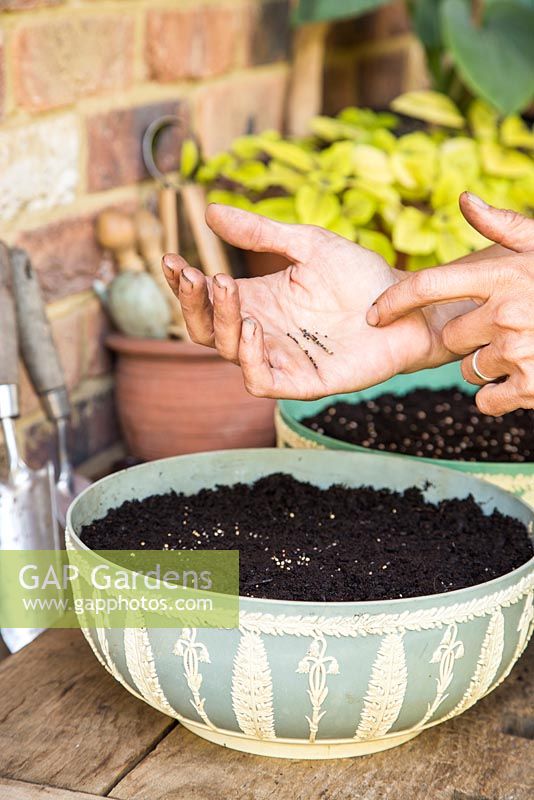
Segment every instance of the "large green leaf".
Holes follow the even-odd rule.
[[[358,16],[362,14],[386,4],[390,0],[299,0],[296,6],[293,16],[293,22],[298,25],[310,22],[325,21]]]
[[[442,0],[410,0],[409,7],[411,14],[413,28],[424,46],[430,49],[440,48],[442,45],[442,35],[439,10]]]
[[[444,37],[463,80],[472,91],[497,107],[503,113],[513,113],[526,107],[534,96],[534,11],[517,0],[503,0],[491,3],[487,8],[482,26],[477,29],[471,18],[471,3],[467,0],[444,0],[442,7],[442,18]]]

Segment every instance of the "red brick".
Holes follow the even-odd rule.
[[[125,16],[101,16],[54,20],[21,28],[15,36],[13,62],[15,73],[15,89],[18,102],[29,110],[46,109],[67,105],[80,98],[102,92],[123,89],[129,86],[133,79],[134,20]]]
[[[287,73],[281,70],[276,72],[262,73],[251,73],[203,88],[197,97],[196,118],[198,132],[204,155],[210,156],[229,147],[234,138],[250,131],[259,132],[268,129],[282,129],[287,88]]]
[[[82,378],[83,360],[84,317],[85,311],[83,305],[80,305],[64,316],[51,320],[52,334],[57,347],[59,356],[64,372],[67,387],[71,390],[79,384]]]
[[[148,13],[146,36],[146,56],[150,77],[161,82],[166,82],[189,78],[203,78],[221,74],[237,66],[242,66],[247,60],[251,13],[248,5],[228,5],[224,6],[204,6],[182,10],[153,10]]]
[[[288,59],[290,54],[291,35],[290,16],[291,9],[289,0],[266,0],[256,6],[253,12],[253,19],[250,54],[251,63],[255,65],[265,64]]]
[[[5,67],[4,56],[3,35],[0,30],[0,119],[2,119],[4,112],[5,88]]]
[[[363,43],[375,40],[381,40],[402,34],[410,30],[410,21],[404,0],[397,0],[395,2],[354,19],[342,20],[332,26],[329,37],[329,44],[335,47],[349,48],[359,43]]]
[[[355,70],[354,64],[352,62],[348,64],[334,64],[325,66],[323,90],[323,113],[331,115],[335,115],[341,110],[349,106],[357,105],[357,92]]]
[[[403,91],[407,59],[406,52],[402,50],[396,52],[367,57],[357,64],[357,76],[358,98],[359,105],[379,109],[384,109],[388,107],[391,101]]]
[[[180,140],[189,133],[189,115],[187,103],[178,100],[174,102],[153,104],[127,109],[123,109],[95,115],[87,121],[88,146],[88,191],[100,191],[136,182],[149,177],[142,160],[141,141],[144,132],[150,123],[158,117],[169,114],[179,115],[183,122],[183,128],[172,127],[163,133],[158,144],[157,164],[163,172],[177,169]]]
[[[113,392],[111,387],[97,390],[94,395],[80,400],[72,399],[73,411],[68,437],[69,454],[74,465],[78,465],[95,455],[120,441],[120,433],[115,410]],[[25,457],[32,466],[39,467],[47,460],[55,459],[57,450],[56,435],[53,426],[42,418],[34,424],[23,429],[22,443]]]
[[[19,236],[17,244],[27,250],[34,266],[39,275],[40,283],[47,303],[65,296],[91,288],[92,282],[96,277],[102,255],[95,239],[94,224],[94,216],[69,218],[23,233]]]
[[[85,350],[84,369],[85,377],[97,377],[111,372],[111,356],[104,344],[105,339],[110,330],[110,322],[99,300],[95,297],[85,306],[84,325],[84,342]]]

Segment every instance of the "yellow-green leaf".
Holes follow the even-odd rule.
[[[451,231],[444,230],[437,233],[436,250],[436,254],[438,258],[438,263],[445,264],[461,258],[470,252],[470,248],[459,238]]]
[[[437,255],[433,253],[422,255],[409,255],[406,262],[406,271],[418,271],[424,269],[435,267],[439,262]]]
[[[328,225],[329,230],[354,242],[356,238],[356,226],[344,216],[338,216],[332,221]]]
[[[252,208],[255,213],[260,214],[276,221],[288,223],[294,223],[298,222],[295,206],[295,202],[293,198],[287,197],[282,197],[278,198],[268,198],[255,203]]]
[[[499,112],[485,101],[481,99],[474,99],[470,105],[467,114],[469,125],[475,138],[482,140],[496,140],[498,135],[498,126]]]
[[[336,194],[342,191],[347,186],[347,178],[332,171],[321,169],[311,171],[307,177],[307,182],[323,191]]]
[[[357,240],[360,245],[365,248],[373,251],[381,255],[390,266],[395,266],[396,260],[396,253],[390,241],[386,235],[378,231],[363,229],[358,232]]]
[[[319,163],[322,170],[331,171],[341,176],[347,176],[351,174],[353,170],[353,163],[352,159],[354,147],[353,141],[340,141],[333,144],[319,153],[318,158]]]
[[[510,149],[504,147],[493,141],[483,141],[480,146],[481,158],[483,169],[487,174],[499,177],[517,178],[534,173],[534,163],[531,158],[523,153]]]
[[[434,183],[438,164],[438,148],[429,136],[421,132],[417,132],[401,137],[398,141],[397,148],[391,157],[391,163],[395,177],[399,185],[400,193],[412,199],[424,198],[430,191]]]
[[[328,228],[330,223],[340,214],[341,210],[339,199],[334,194],[322,192],[315,187],[308,185],[304,185],[298,190],[295,200],[296,213],[300,222],[306,224],[316,225],[324,228]]]
[[[308,151],[289,141],[264,141],[264,151],[273,158],[298,170],[306,173],[315,167],[315,158]]]
[[[257,161],[246,161],[236,165],[231,165],[221,170],[221,174],[233,182],[242,185],[244,188],[259,192],[263,191],[271,185],[267,167],[263,162]]]
[[[528,175],[514,181],[510,187],[510,191],[514,205],[511,207],[517,207],[517,210],[525,212],[534,210],[534,175]]]
[[[284,164],[275,161],[271,161],[267,168],[266,176],[269,181],[269,185],[283,188],[289,193],[294,194],[306,181],[306,177],[303,173],[299,172]]]
[[[443,174],[450,169],[458,170],[462,175],[466,183],[467,183],[477,178],[480,172],[480,156],[478,143],[472,139],[461,136],[449,139],[442,143],[439,153],[440,161],[440,168]]]
[[[253,205],[249,199],[244,195],[224,190],[213,189],[209,192],[207,196],[208,203],[215,203],[227,205],[247,210],[252,210]]]
[[[458,129],[463,128],[465,124],[464,118],[455,103],[447,96],[438,92],[429,90],[419,90],[405,93],[396,98],[391,104],[393,110],[413,118],[423,120],[430,123]]]
[[[534,131],[530,129],[527,125],[519,116],[513,115],[505,118],[501,126],[500,133],[502,142],[505,146],[515,148],[522,148],[530,150],[534,150]]]
[[[462,172],[457,169],[453,168],[440,174],[434,186],[431,196],[431,206],[436,209],[450,204],[456,200],[457,201],[459,196],[466,188],[466,182]]]
[[[352,157],[353,169],[355,174],[363,179],[386,184],[390,184],[393,180],[393,174],[388,155],[378,148],[368,145],[356,145],[353,150]]]
[[[199,165],[200,159],[200,154],[199,149],[196,143],[193,139],[185,139],[182,145],[180,160],[180,173],[183,179],[187,179],[191,177]]]
[[[367,194],[360,190],[356,189],[351,189],[346,191],[343,197],[343,212],[348,219],[357,226],[362,226],[367,224],[375,214],[377,207],[376,201]]]
[[[386,129],[375,129],[371,135],[371,144],[389,154],[395,150],[397,139],[391,131]]]
[[[232,150],[235,155],[244,160],[255,159],[264,151],[263,146],[263,141],[261,137],[256,135],[247,135],[235,138],[232,144]]]
[[[216,178],[220,176],[223,170],[232,166],[237,165],[237,161],[233,155],[226,152],[218,154],[210,159],[204,164],[199,169],[196,176],[196,180],[202,183],[211,183],[216,180]]]
[[[435,251],[437,239],[436,233],[431,226],[431,219],[421,211],[413,207],[407,207],[401,211],[393,226],[393,244],[396,250],[405,253],[415,255],[424,255]]]

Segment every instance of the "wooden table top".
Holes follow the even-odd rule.
[[[370,756],[334,761],[303,762],[264,758],[235,752],[206,742],[130,695],[99,665],[79,631],[49,631],[24,650],[0,663],[0,800],[88,800],[105,797],[123,800],[534,800],[534,648],[532,644],[504,684],[462,716],[430,730],[399,748]]]

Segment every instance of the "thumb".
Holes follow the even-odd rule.
[[[492,241],[517,252],[525,252],[534,250],[534,220],[512,210],[499,209],[489,205],[476,195],[465,191],[460,197],[460,208],[467,221],[479,232]]]

